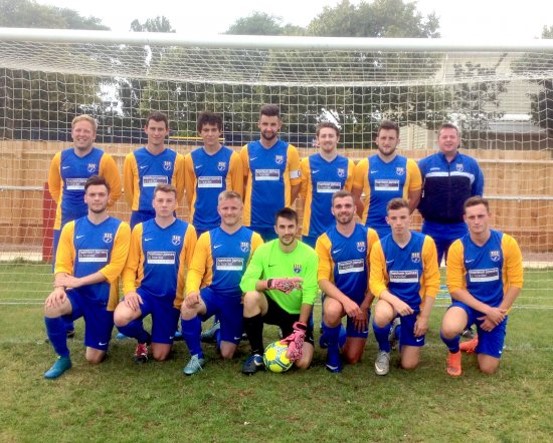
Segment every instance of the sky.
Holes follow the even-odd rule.
[[[294,25],[305,26],[327,6],[335,6],[341,0],[282,0],[262,2],[258,0],[225,0],[206,2],[195,0],[184,1],[168,0],[101,0],[76,2],[72,0],[35,0],[39,3],[64,7],[76,10],[85,16],[94,16],[99,18],[114,31],[129,31],[132,20],[137,19],[142,22],[149,18],[163,15],[169,19],[173,27],[179,33],[201,37],[224,33],[236,19],[250,15],[254,11],[264,12],[282,18],[284,24],[289,23]],[[497,0],[417,0],[417,9],[424,15],[434,12],[438,15],[440,22],[440,31],[443,38],[458,40],[497,41],[529,40],[540,36],[544,25],[553,26],[553,0],[533,0],[519,1]],[[356,5],[360,0],[349,0]]]

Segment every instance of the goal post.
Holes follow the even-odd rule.
[[[316,151],[313,141],[317,123],[329,119],[341,127],[340,151],[357,160],[374,152],[374,133],[381,119],[392,119],[401,125],[401,154],[417,159],[435,151],[436,129],[446,120],[457,124],[462,132],[463,150],[479,160],[486,178],[485,195],[491,200],[495,226],[512,234],[519,240],[527,263],[549,266],[553,261],[553,161],[551,154],[553,123],[553,40],[471,43],[437,39],[390,39],[244,36],[223,35],[206,38],[194,38],[180,34],[136,33],[0,28],[0,196],[0,263],[16,259],[41,261],[47,258],[42,252],[47,196],[43,188],[52,155],[70,144],[70,122],[75,115],[88,112],[99,121],[97,145],[113,155],[121,169],[125,154],[144,143],[143,118],[152,110],[164,111],[170,118],[171,133],[168,144],[183,154],[197,146],[196,120],[199,113],[207,109],[222,114],[226,144],[237,149],[245,142],[258,137],[257,120],[261,103],[278,103],[283,119],[282,137],[297,145],[303,157]],[[114,207],[113,214],[127,220],[130,211],[122,200]],[[10,271],[0,275],[7,282],[14,270]]]

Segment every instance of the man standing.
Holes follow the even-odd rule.
[[[158,184],[172,184],[177,189],[177,202],[180,202],[184,194],[184,157],[173,150],[166,147],[164,143],[166,138],[170,131],[167,116],[159,111],[154,111],[147,118],[144,130],[148,138],[147,145],[128,154],[125,159],[123,173],[125,197],[132,211],[130,222],[132,229],[137,224],[155,217],[155,211],[152,205],[154,190]]]
[[[219,194],[226,190],[237,192],[241,197],[243,193],[243,175],[242,164],[239,154],[220,143],[224,123],[219,115],[209,112],[204,112],[199,115],[197,126],[197,130],[203,141],[203,146],[198,148],[186,155],[184,159],[186,199],[190,210],[190,215],[189,219],[194,226],[199,237],[203,232],[217,228],[220,224],[221,218],[217,210],[217,203]]]
[[[282,125],[278,106],[273,104],[266,104],[261,107],[258,125],[260,132],[260,139],[249,143],[243,147],[240,153],[243,164],[243,173],[245,178],[244,217],[244,225],[259,233],[266,242],[277,237],[274,228],[275,214],[279,208],[290,207],[299,193],[300,187],[300,159],[297,149],[292,145],[278,138],[278,133]]]
[[[220,227],[207,231],[200,236],[196,245],[193,258],[186,279],[186,296],[181,308],[181,316],[182,334],[192,357],[182,372],[191,376],[204,368],[205,360],[201,346],[201,322],[216,314],[220,320],[220,354],[225,359],[231,359],[242,336],[243,329],[242,318],[243,311],[240,281],[252,254],[263,242],[260,235],[243,226],[241,221],[243,205],[241,195],[236,192],[226,190],[219,195],[217,211],[221,219]]]
[[[242,372],[247,375],[253,374],[264,367],[262,356],[264,348],[262,335],[264,323],[273,324],[279,326],[289,346],[287,356],[299,368],[308,369],[313,357],[314,346],[312,326],[308,324],[312,312],[313,304],[318,292],[317,279],[318,257],[312,248],[297,240],[298,222],[297,212],[289,208],[284,208],[276,213],[274,228],[278,238],[259,247],[253,256],[240,283],[240,287],[244,293],[243,304],[244,325],[251,347],[251,354],[242,367]]]
[[[423,191],[418,208],[424,219],[422,227],[422,232],[432,237],[436,243],[439,265],[444,257],[448,256],[447,251],[453,241],[467,234],[467,227],[463,220],[463,204],[469,197],[477,195],[483,196],[484,180],[483,174],[476,160],[459,152],[460,140],[460,135],[457,127],[449,123],[442,125],[438,132],[438,152],[420,160],[419,165],[423,182]]]
[[[389,339],[392,322],[398,316],[402,319],[399,331],[400,361],[403,369],[415,369],[420,361],[420,350],[425,342],[425,335],[428,329],[430,313],[439,289],[440,276],[436,256],[436,247],[431,237],[410,230],[411,208],[407,201],[397,197],[387,204],[387,221],[391,227],[392,233],[375,244],[370,255],[370,290],[377,299],[374,313],[373,328],[379,347],[379,352],[375,362],[375,371],[377,375],[386,375],[389,371],[390,354],[391,348]]]
[[[347,315],[347,337],[343,351],[343,357],[350,364],[356,364],[362,357],[369,330],[368,323],[370,316],[370,308],[373,297],[368,288],[368,261],[371,248],[378,239],[377,232],[354,221],[355,207],[353,196],[348,191],[338,191],[332,197],[331,209],[336,224],[319,237],[316,244],[316,249],[319,259],[318,277],[319,285],[324,294],[323,335],[320,340],[328,346],[326,368],[333,373],[341,372],[342,366],[339,345],[339,339],[342,317]]]
[[[48,189],[53,199],[57,205],[53,231],[53,256],[55,260],[61,230],[67,222],[83,217],[88,214],[88,208],[84,198],[84,186],[88,178],[95,175],[99,175],[105,178],[110,189],[108,205],[112,206],[121,196],[121,178],[116,164],[111,156],[98,148],[94,147],[97,129],[97,122],[93,117],[85,114],[73,118],[71,134],[74,146],[55,154],[50,164],[48,179]],[[66,327],[69,338],[74,335],[73,322],[67,322]]]
[[[473,351],[477,353],[479,370],[487,374],[492,374],[498,369],[505,339],[508,314],[523,285],[523,268],[521,251],[515,239],[508,235],[490,228],[490,214],[488,201],[478,196],[468,198],[464,205],[464,219],[468,227],[468,234],[457,240],[450,247],[447,259],[447,283],[453,302],[444,315],[440,334],[442,339],[448,348],[447,371],[450,376],[458,376],[462,375],[461,354],[459,347],[459,336],[463,330],[473,324],[477,326],[478,338],[473,339]]]
[[[304,201],[302,236],[302,241],[310,246],[314,247],[318,237],[334,224],[334,218],[331,211],[333,193],[343,189],[351,191],[353,181],[354,161],[338,154],[337,148],[340,135],[340,129],[332,122],[323,122],[316,127],[316,143],[319,148],[319,152],[303,159],[301,163],[301,195]]]
[[[44,308],[46,328],[49,340],[59,357],[52,367],[44,373],[44,377],[50,379],[58,377],[72,367],[63,318],[71,320],[84,317],[85,321],[85,334],[86,358],[89,362],[97,364],[103,361],[111,336],[113,325],[113,312],[118,300],[118,278],[122,271],[128,255],[130,238],[130,228],[127,224],[109,216],[107,210],[110,194],[109,184],[103,177],[92,176],[84,184],[84,202],[88,209],[87,216],[69,222],[63,227],[59,242],[56,259],[54,289],[45,302]]]
[[[136,362],[146,362],[148,358],[148,346],[151,342],[153,358],[159,361],[167,359],[171,350],[175,331],[178,325],[179,311],[183,298],[185,267],[189,266],[196,241],[195,227],[174,217],[174,213],[177,207],[177,190],[171,184],[158,184],[153,193],[153,206],[156,217],[136,225],[132,232],[130,252],[123,274],[123,286],[124,298],[117,307],[114,314],[115,325],[126,336],[135,338],[138,342],[134,357]],[[150,313],[152,317],[152,334],[146,332],[143,326],[143,319]]]
[[[396,123],[384,120],[380,125],[375,141],[379,153],[368,158],[362,159],[356,166],[352,193],[356,201],[359,216],[364,224],[376,230],[380,239],[391,232],[390,226],[386,222],[386,208],[389,201],[394,198],[402,198],[408,200],[410,213],[412,213],[419,203],[421,192],[421,175],[416,162],[398,154],[396,151],[400,141],[399,136],[399,127]],[[364,202],[360,202],[362,193],[365,197]]]

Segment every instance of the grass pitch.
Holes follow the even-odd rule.
[[[341,374],[330,374],[324,369],[325,351],[317,348],[312,368],[307,371],[291,371],[285,374],[259,373],[248,378],[240,373],[241,362],[249,350],[245,343],[240,346],[238,358],[230,362],[222,362],[211,345],[204,346],[209,362],[203,372],[187,378],[181,372],[189,356],[184,344],[177,341],[170,362],[137,365],[132,362],[134,343],[130,340],[112,342],[108,359],[99,366],[88,365],[83,356],[83,322],[77,321],[77,337],[70,342],[74,367],[58,380],[46,381],[41,375],[54,361],[54,353],[45,339],[41,303],[52,285],[49,265],[0,265],[0,276],[10,274],[10,284],[0,287],[0,379],[3,392],[0,398],[0,441],[113,441],[130,442],[169,441],[214,442],[257,441],[295,442],[299,440],[324,442],[339,441],[417,442],[422,441],[482,441],[486,442],[551,441],[553,422],[550,417],[553,406],[553,356],[552,299],[549,294],[553,272],[546,270],[527,272],[525,287],[510,317],[505,351],[499,373],[489,377],[479,373],[474,356],[463,356],[463,376],[455,380],[445,373],[445,348],[438,335],[440,321],[448,301],[444,297],[437,300],[420,367],[411,372],[398,369],[398,354],[393,354],[391,373],[385,377],[377,377],[372,369],[377,347],[371,332],[363,361],[355,366],[346,366]],[[266,343],[276,338],[276,329],[267,327]],[[15,269],[19,278],[13,279]]]

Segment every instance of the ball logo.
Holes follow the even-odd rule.
[[[401,176],[403,176],[405,173],[405,168],[401,167],[396,167],[396,175]]]
[[[104,243],[108,244],[112,243],[113,239],[113,233],[109,233],[104,233],[103,235],[103,239]]]
[[[172,238],[172,244],[176,246],[180,245],[182,240],[180,235],[173,235]]]
[[[241,241],[240,246],[241,251],[245,253],[249,252],[250,248],[250,246],[249,242],[242,242]]]
[[[462,163],[458,163],[455,165],[456,171],[460,172],[464,171],[464,167]]]
[[[223,172],[227,169],[227,165],[226,162],[218,162],[218,166],[217,167],[218,171]]]
[[[421,257],[420,252],[413,252],[411,255],[411,261],[414,263],[420,263],[421,259]]]
[[[497,262],[500,260],[501,256],[501,254],[499,250],[491,250],[490,253],[490,258],[493,262]]]
[[[356,243],[356,247],[358,251],[362,253],[366,251],[366,242],[364,241],[360,241]]]
[[[97,169],[97,165],[94,163],[89,163],[87,167],[87,171],[90,173],[95,173]]]
[[[163,164],[163,169],[166,171],[170,171],[172,168],[172,162],[170,161],[164,161]]]
[[[284,161],[284,156],[282,155],[276,155],[275,158],[275,163],[279,165],[282,165]]]
[[[342,178],[345,177],[345,169],[343,168],[337,168],[337,173],[338,177]]]
[[[294,264],[293,267],[293,271],[296,275],[297,274],[301,273],[302,267],[302,265],[300,264]]]

